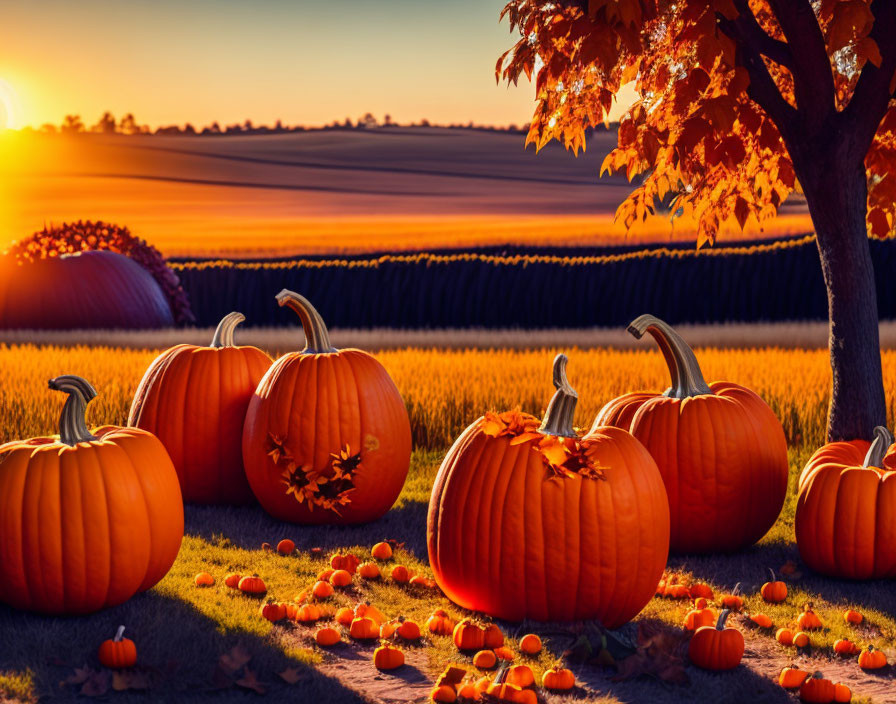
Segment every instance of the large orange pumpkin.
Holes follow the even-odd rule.
[[[831,576],[854,579],[896,578],[896,447],[893,435],[885,427],[876,427],[873,443],[862,440],[830,443],[817,450],[809,460],[800,477],[795,523],[796,540],[803,561],[813,570]]]
[[[0,580],[0,601],[17,608],[53,614],[83,614],[124,602],[138,592],[151,588],[167,573],[176,558],[183,535],[184,519],[181,495],[175,471],[163,445],[151,434],[139,429],[107,426],[89,430],[84,419],[87,404],[97,393],[87,381],[75,376],[62,376],[50,381],[50,388],[69,394],[60,418],[60,435],[13,442],[0,447]]]
[[[626,623],[649,602],[666,564],[669,533],[668,502],[659,471],[649,454],[629,433],[618,428],[598,428],[579,438],[572,425],[577,396],[565,377],[566,355],[558,355],[554,363],[555,394],[542,421],[518,411],[483,416],[466,429],[449,451],[437,475],[430,502],[428,520],[428,551],[435,577],[445,594],[460,606],[512,621],[526,619],[567,621],[597,617],[609,629]]]
[[[130,410],[128,424],[152,432],[163,442],[176,468],[181,485],[184,501],[207,504],[241,504],[252,500],[253,495],[244,473],[241,448],[242,431],[249,402],[259,382],[272,363],[267,354],[252,346],[236,347],[233,339],[235,327],[246,318],[235,311],[226,316],[220,323],[209,347],[181,344],[166,350],[153,361],[140,383]]]
[[[302,322],[306,340],[305,350],[280,357],[264,375],[249,405],[244,428],[242,449],[246,473],[252,489],[262,506],[277,519],[310,524],[367,522],[383,515],[398,497],[409,469],[411,442],[409,417],[401,396],[385,369],[372,355],[357,349],[337,350],[330,345],[328,331],[320,315],[305,298],[286,289],[276,296],[279,304],[295,310]]]
[[[693,351],[672,327],[652,315],[642,315],[627,328],[638,339],[646,332],[654,337],[669,367],[673,385],[663,393],[643,392],[629,393],[610,402],[597,415],[594,426],[611,425],[627,429],[647,447],[660,469],[668,493],[671,517],[671,551],[697,553],[734,551],[755,543],[772,527],[782,508],[787,488],[788,470],[787,447],[781,423],[762,399],[750,390],[731,382],[706,383]]]

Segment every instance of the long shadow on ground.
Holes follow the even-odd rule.
[[[119,624],[127,624],[127,633],[137,644],[139,657],[137,671],[145,673],[151,685],[150,691],[113,692],[116,702],[175,701],[205,702],[258,701],[258,695],[231,683],[245,672],[232,679],[215,672],[220,656],[241,645],[252,658],[247,666],[264,686],[271,701],[322,702],[341,704],[356,704],[366,700],[339,682],[288,656],[268,641],[244,632],[222,632],[220,625],[204,616],[187,604],[149,591],[123,604],[92,615],[79,617],[51,617],[29,614],[0,605],[0,672],[33,673],[35,699],[46,702],[87,701],[78,695],[81,686],[60,684],[83,665],[99,669],[96,650],[99,643],[112,636]],[[288,685],[277,674],[294,667],[300,679],[296,684]]]

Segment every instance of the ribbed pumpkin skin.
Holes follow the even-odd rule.
[[[254,499],[244,472],[242,458],[242,434],[247,408],[257,386],[273,361],[256,347],[202,347],[191,345],[178,345],[164,352],[153,361],[140,383],[130,410],[128,424],[144,429],[156,435],[166,447],[177,471],[184,501],[203,504],[244,504]]]
[[[646,447],[657,463],[668,493],[671,519],[671,551],[682,553],[734,552],[756,542],[774,525],[783,506],[788,480],[787,446],[781,423],[761,398],[750,390],[731,382],[714,382],[708,385],[713,392],[681,399],[642,393],[628,394],[608,403],[598,415],[594,425],[612,425],[628,429]]]
[[[831,576],[854,579],[896,578],[896,452],[896,445],[889,448],[880,469],[862,467],[863,461],[870,445],[866,440],[828,443],[813,454],[800,476],[795,523],[796,538],[801,557],[812,570]]]
[[[69,447],[50,437],[8,444],[0,449],[0,590],[0,601],[16,608],[51,614],[85,614],[124,602],[137,593],[149,589],[166,575],[177,556],[183,535],[183,508],[176,474],[164,447],[155,437],[141,430],[106,427],[92,431],[99,439]]]
[[[408,472],[411,449],[410,423],[405,405],[394,383],[384,368],[372,355],[355,348],[326,353],[292,353],[277,360],[263,377],[249,405],[243,433],[242,450],[247,479],[259,502],[271,515],[281,520],[307,524],[346,524],[366,522],[378,518],[391,508],[400,493]],[[339,513],[319,507],[310,508],[287,493],[282,478],[283,468],[276,465],[268,453],[270,435],[281,436],[299,466],[310,464],[315,470],[329,466],[333,455],[348,446],[353,453],[362,452],[362,465],[354,475],[355,488],[348,504],[339,508]]]
[[[443,462],[435,482],[429,507],[428,532],[429,559],[438,583],[447,596],[460,606],[512,621],[526,619],[567,621],[597,617],[605,627],[615,628],[629,621],[651,600],[668,556],[669,524],[668,503],[660,474],[646,450],[625,430],[605,427],[589,435],[596,440],[596,458],[607,479],[550,478],[540,454],[532,449],[532,441],[511,446],[511,436],[491,437],[482,432],[478,420],[458,438]]]
[[[89,251],[71,255],[44,259],[19,265],[12,256],[0,256],[0,329],[155,328],[174,326],[174,318],[164,293],[150,273],[126,256],[111,251]]]

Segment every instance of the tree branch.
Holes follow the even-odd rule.
[[[864,157],[870,147],[877,130],[889,107],[890,100],[896,98],[896,93],[890,93],[889,85],[892,77],[896,71],[896,43],[892,38],[896,33],[896,4],[890,1],[874,0],[870,6],[875,19],[869,37],[875,40],[881,52],[882,60],[879,68],[868,60],[864,65],[849,103],[839,117],[844,132],[853,134],[853,147]]]
[[[773,38],[765,32],[750,8],[747,0],[735,0],[734,4],[739,13],[738,17],[733,21],[744,41],[748,42],[756,48],[758,52],[773,61],[790,69],[793,65],[793,58],[790,48],[787,43]]]
[[[769,0],[769,4],[782,30],[793,57],[793,64],[790,68],[793,75],[796,101],[801,114],[805,116],[804,127],[810,134],[816,133],[835,109],[835,89],[832,71],[823,34],[813,8],[808,0]]]

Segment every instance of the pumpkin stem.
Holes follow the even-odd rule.
[[[716,626],[716,630],[724,630],[726,621],[730,613],[730,610],[726,609],[720,613]]]
[[[125,626],[121,624],[118,628],[116,633],[113,639],[115,643],[116,642],[120,642],[122,640],[123,634],[125,630]]]
[[[870,446],[863,463],[863,467],[867,468],[872,467],[881,467],[885,456],[889,448],[896,440],[891,432],[885,426],[877,426],[874,430],[874,439]]]
[[[231,312],[222,318],[217,327],[210,345],[213,348],[234,347],[234,332],[237,326],[245,320],[245,316],[238,312]]]
[[[561,353],[556,356],[553,363],[553,384],[557,390],[550,402],[539,430],[542,434],[567,437],[577,437],[572,424],[578,397],[576,391],[570,386],[566,374],[567,356]]]
[[[777,581],[775,573],[772,568],[767,568],[769,572],[771,577],[770,581],[773,582]]]
[[[300,295],[284,288],[275,298],[281,307],[286,306],[298,314],[302,324],[306,340],[306,348],[301,352],[305,354],[332,353],[337,351],[330,343],[328,331],[323,319],[318,312],[307,299]]]
[[[59,433],[61,442],[70,446],[74,446],[81,442],[89,442],[98,439],[89,430],[86,421],[86,410],[88,403],[97,396],[97,392],[89,382],[82,378],[74,375],[63,375],[50,380],[48,385],[50,389],[64,392],[69,394],[61,412],[59,424]]]
[[[736,583],[732,591],[732,595],[739,595],[741,590],[741,583],[739,582],[737,583]]]
[[[663,394],[667,397],[681,399],[699,395],[714,394],[705,381],[693,350],[671,326],[653,315],[646,314],[636,318],[629,326],[627,331],[640,340],[646,332],[653,336],[665,359],[671,376],[671,387]]]

